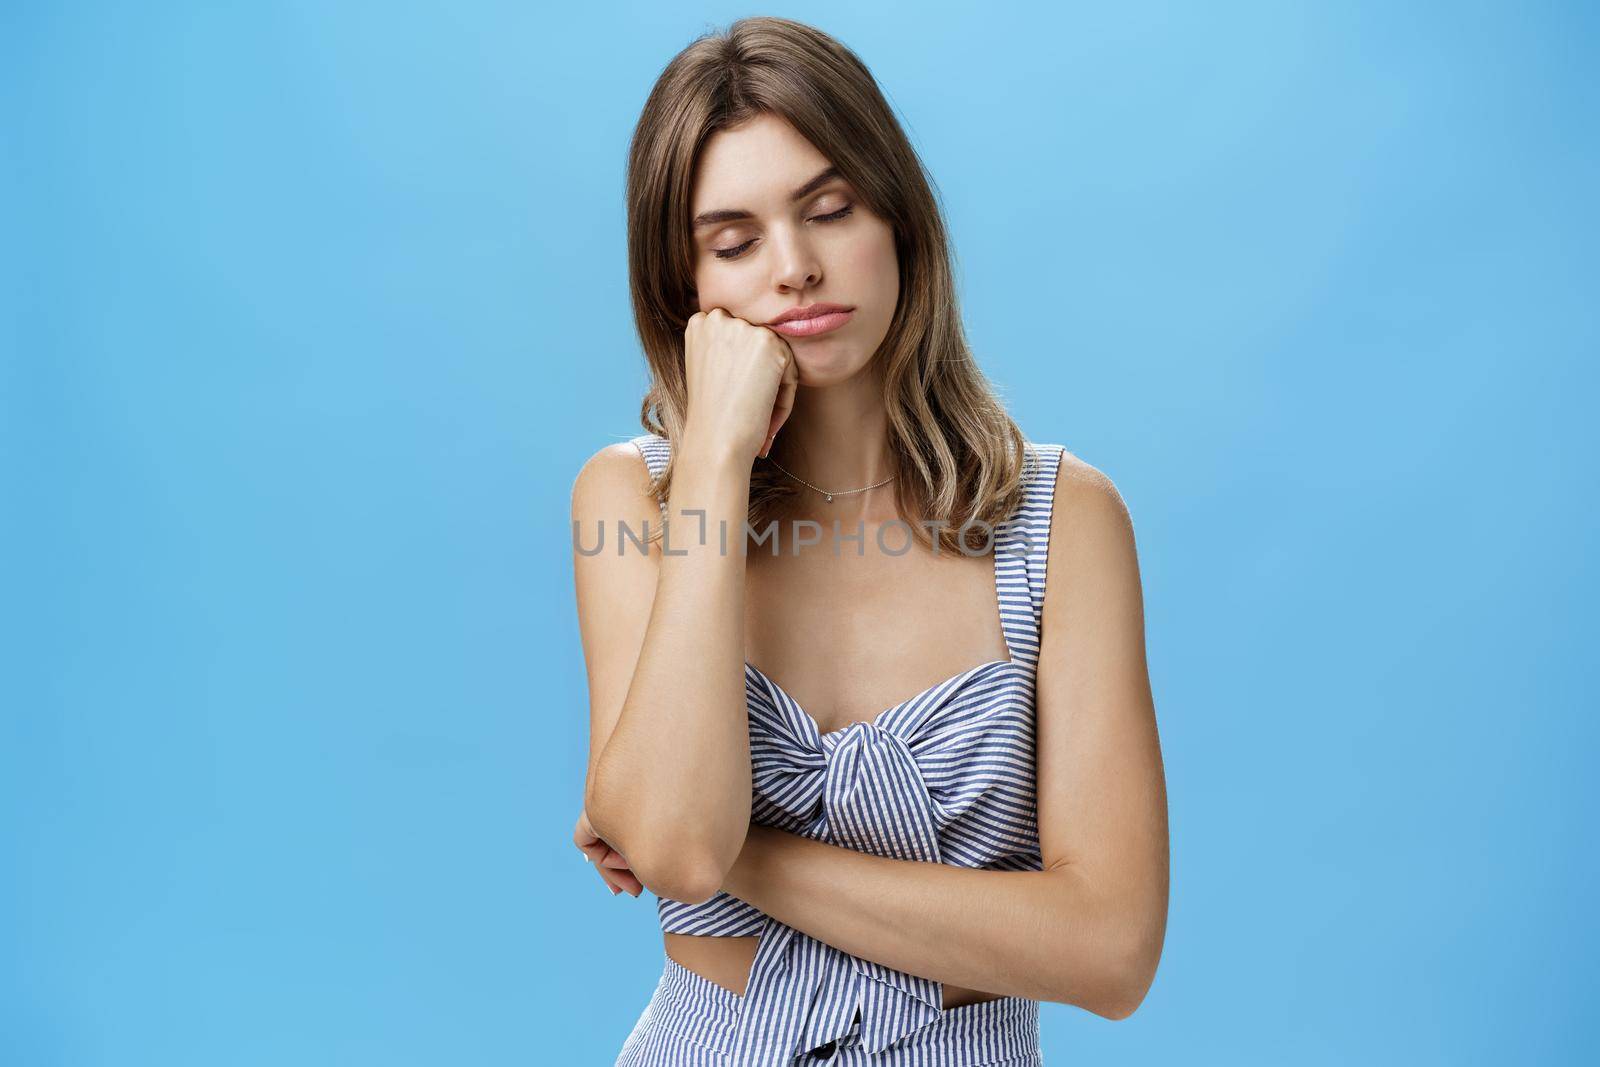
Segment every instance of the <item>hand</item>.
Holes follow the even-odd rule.
[[[792,412],[799,379],[792,348],[782,334],[739,318],[719,306],[692,316],[685,329],[685,372],[688,398],[685,437],[702,440],[715,448],[728,448],[741,458],[767,455],[775,436]]]
[[[644,887],[630,869],[625,858],[597,835],[590,823],[585,809],[581,812],[575,828],[573,838],[577,847],[594,866],[613,895],[625,891],[637,898]]]

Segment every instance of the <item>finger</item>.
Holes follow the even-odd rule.
[[[617,871],[597,866],[597,870],[613,896],[625,891],[635,898],[642,892],[643,886],[631,871],[623,870]]]
[[[596,868],[608,885],[619,886],[625,890],[637,895],[638,890],[642,889],[642,885],[635,874],[628,867],[617,868],[600,866]]]
[[[775,407],[775,415],[771,432],[773,436],[781,429],[792,413],[797,393],[797,382],[791,380],[784,383],[780,388]]]
[[[644,887],[638,878],[628,869],[609,872],[613,882],[620,886],[622,890],[635,897],[640,895]]]
[[[618,853],[613,852],[601,865],[611,879],[637,898],[644,888],[642,883],[632,871],[625,858]]]
[[[776,395],[773,412],[769,420],[768,439],[772,438],[786,421],[793,407],[799,380],[798,367],[792,349],[788,349],[788,357],[785,361],[779,388]]]
[[[762,455],[764,458],[770,451],[776,435],[788,419],[793,410],[798,384],[786,381],[780,388],[775,404],[773,414],[769,422],[769,429]]]

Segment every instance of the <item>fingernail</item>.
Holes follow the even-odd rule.
[[[613,896],[620,892],[619,888],[613,885],[608,888],[610,888]]]

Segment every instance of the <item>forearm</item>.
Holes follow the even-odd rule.
[[[1078,1005],[1102,1015],[1118,1018],[1127,995],[1123,927],[1074,872],[1065,867],[1050,871],[990,871],[875,856],[753,824],[740,854],[723,883],[724,890],[774,918],[840,950],[918,976],[981,991]]]
[[[743,541],[749,490],[749,466],[719,451],[684,446],[675,469],[667,507],[668,535],[662,546],[655,599],[638,660],[618,721],[597,761],[585,803],[595,830],[628,859],[639,878],[656,893],[679,900],[711,895],[738,854],[749,822],[752,789],[743,664],[745,568]]]

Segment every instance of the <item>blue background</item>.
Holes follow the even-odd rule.
[[[662,960],[652,898],[612,897],[572,846],[586,742],[586,687],[573,605],[568,504],[574,474],[597,448],[633,435],[644,372],[627,302],[621,176],[627,140],[655,74],[695,34],[753,10],[633,3],[590,13],[458,1],[450,4],[20,5],[1,15],[4,567],[5,710],[0,722],[0,1037],[8,1064],[608,1064],[653,988]],[[1595,9],[1578,3],[1264,3],[777,7],[840,37],[871,66],[939,184],[959,258],[964,313],[977,354],[1030,439],[1062,443],[1114,479],[1134,515],[1145,583],[1149,653],[1170,791],[1173,890],[1165,957],[1146,1003],[1120,1024],[1059,1003],[1042,1009],[1047,1063],[1571,1063],[1592,1054],[1595,694],[1597,86]]]

